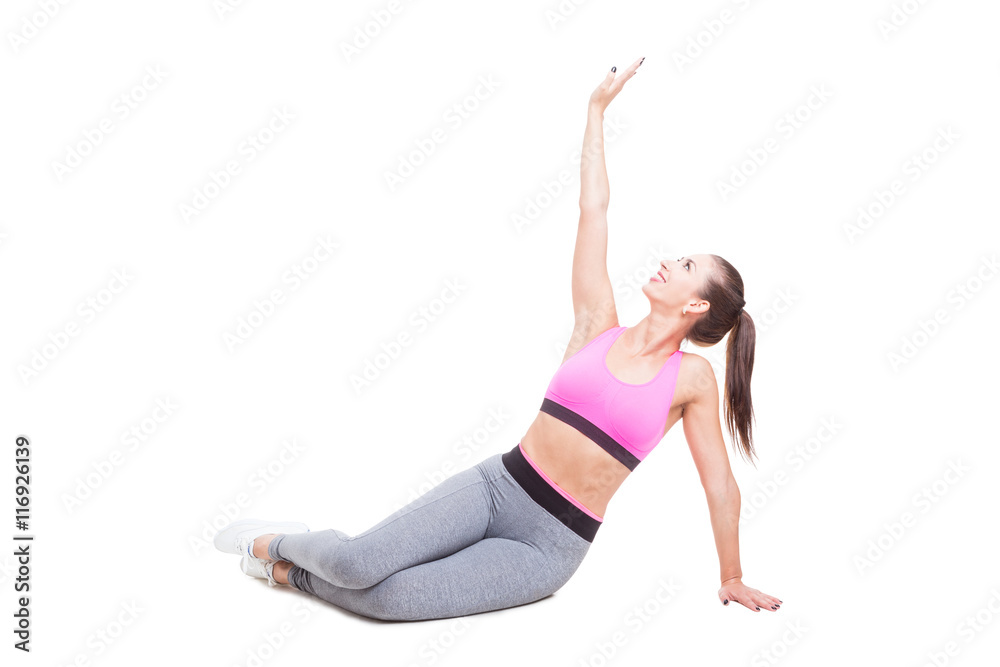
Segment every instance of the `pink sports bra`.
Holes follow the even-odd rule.
[[[552,378],[544,396],[540,410],[572,426],[594,441],[630,470],[634,470],[662,438],[675,388],[683,352],[679,350],[672,354],[651,381],[637,385],[624,382],[615,377],[607,367],[606,359],[609,349],[627,327],[615,327],[600,334],[563,363]]]

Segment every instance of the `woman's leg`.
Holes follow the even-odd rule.
[[[270,560],[291,562],[295,565],[289,579],[295,579],[295,569],[301,568],[311,574],[310,579],[321,579],[341,589],[366,589],[378,583],[400,570],[446,557],[482,539],[486,534],[491,515],[495,512],[494,500],[488,489],[490,474],[479,464],[452,476],[366,531],[353,537],[334,529],[306,533],[277,535],[267,546],[267,554]]]
[[[359,615],[385,620],[411,621],[454,617],[523,605],[546,597],[561,587],[577,568],[586,550],[579,546],[561,553],[546,553],[533,544],[504,538],[486,538],[447,557],[398,571],[374,586],[362,589],[349,589],[336,586],[301,568],[291,568],[287,576],[292,586]]]
[[[345,588],[330,582],[307,568],[282,566],[279,570],[292,586],[360,615],[387,620],[418,620],[453,617],[516,606],[544,598],[559,589],[578,568],[592,544],[545,509],[520,486],[506,469],[498,455],[478,464],[489,482],[480,487],[490,499],[491,513],[483,535],[464,548],[450,555],[397,570],[373,585],[363,588]],[[419,533],[410,548],[420,550],[421,540],[435,541],[433,534]],[[364,555],[377,560],[382,556],[377,550]],[[447,516],[442,528],[448,530]],[[392,530],[392,521],[385,527]]]

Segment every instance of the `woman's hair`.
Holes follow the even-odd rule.
[[[751,422],[753,415],[750,384],[754,361],[755,337],[755,327],[752,318],[743,308],[745,303],[742,277],[728,261],[717,255],[711,255],[715,262],[715,270],[708,273],[700,297],[710,303],[710,308],[694,323],[686,337],[696,344],[704,346],[715,345],[728,333],[724,395],[724,414],[727,428],[734,443],[738,438],[742,455],[752,463],[752,458],[755,454],[752,441]]]

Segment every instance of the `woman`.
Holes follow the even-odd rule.
[[[606,266],[608,185],[604,161],[602,119],[605,109],[641,65],[641,58],[615,79],[614,67],[590,97],[581,167],[580,218],[572,271],[572,295],[576,324],[562,363],[549,384],[538,415],[516,447],[457,473],[367,531],[352,537],[333,529],[310,533],[304,524],[242,520],[226,528],[214,539],[218,549],[243,555],[242,571],[274,584],[287,584],[359,614],[379,619],[415,620],[453,617],[527,604],[552,594],[568,581],[588,552],[613,494],[636,466],[680,418],[707,496],[721,569],[720,602],[735,601],[755,611],[779,609],[780,600],[743,584],[738,549],[739,490],[731,473],[718,414],[718,387],[709,361],[678,349],[685,339],[702,346],[716,345],[728,332],[725,407],[728,432],[752,461],[750,378],[754,359],[755,326],[744,308],[742,279],[730,263],[715,255],[697,255],[665,262],[643,289],[652,311],[634,327],[620,327]]]

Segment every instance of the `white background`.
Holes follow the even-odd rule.
[[[997,231],[998,5],[988,2],[588,2],[540,3],[402,2],[384,28],[368,22],[389,3],[245,2],[225,12],[211,2],[71,2],[64,5],[17,0],[3,6],[0,270],[2,326],[3,515],[13,516],[13,447],[20,433],[32,440],[31,655],[13,650],[14,522],[2,524],[3,654],[25,664],[256,664],[367,663],[380,665],[925,664],[983,665],[1000,650],[1000,578],[996,566],[996,419]],[[739,538],[745,583],[785,600],[776,614],[718,602],[719,567],[704,496],[681,430],[674,429],[615,496],[587,559],[564,589],[533,605],[455,620],[392,624],[361,618],[288,588],[269,589],[210,546],[210,526],[242,491],[251,499],[240,515],[361,532],[404,503],[430,478],[512,448],[529,426],[572,331],[570,271],[577,219],[578,164],[588,96],[613,64],[622,69],[643,55],[647,60],[606,112],[619,129],[606,148],[611,194],[608,263],[622,325],[633,326],[650,307],[639,290],[659,259],[716,252],[740,270],[758,333],[753,383],[757,469],[729,450],[745,509]],[[286,299],[233,350],[224,338],[275,288]],[[771,137],[779,148],[725,199],[718,187]],[[231,159],[241,171],[189,220],[180,213]],[[320,237],[339,245],[296,290],[282,275],[312,256]],[[240,145],[267,126],[277,108],[295,117],[249,160]],[[411,341],[359,391],[353,380],[401,333]],[[876,207],[895,179],[905,188],[860,234],[849,235],[861,207]],[[470,454],[456,444],[484,434],[491,410],[507,416]],[[723,385],[724,342],[711,349],[683,348],[711,359]],[[393,189],[385,178],[413,155],[421,164]],[[447,138],[427,156],[414,153],[437,127]],[[367,27],[376,36],[351,56],[343,50]],[[291,439],[302,451],[286,464],[272,463]],[[265,643],[285,622],[292,631],[274,652]],[[545,190],[563,170],[570,180],[553,198]],[[133,427],[147,431],[134,449],[122,437]],[[57,167],[72,152],[88,153],[67,172]],[[448,121],[455,103],[469,109],[461,124]],[[439,301],[449,282],[462,286],[449,304]],[[261,485],[255,471],[270,464],[278,473]],[[664,603],[660,583],[673,580],[678,592]],[[795,132],[782,132],[783,117],[798,112]],[[158,423],[157,400],[178,406]],[[104,118],[113,130],[87,147]],[[87,299],[103,300],[102,312],[89,317]],[[434,309],[433,320],[418,328],[421,308]],[[135,106],[122,118],[122,94]]]

